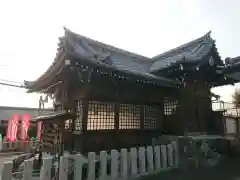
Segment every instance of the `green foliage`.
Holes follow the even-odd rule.
[[[236,89],[232,97],[233,97],[233,103],[234,103],[236,107],[240,107],[240,89]]]

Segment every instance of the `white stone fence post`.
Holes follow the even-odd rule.
[[[87,158],[81,154],[71,155],[72,154],[67,154],[60,158],[60,162],[59,171],[56,170],[54,171],[59,173],[59,180],[68,180],[71,175],[74,180],[115,180],[130,179],[148,175],[153,173],[157,173],[178,167],[179,160],[177,143],[175,141],[166,145],[155,146],[139,147],[134,147],[128,150],[127,149],[115,150],[111,150],[111,152],[101,151],[98,155],[94,152],[89,152]],[[40,180],[52,180],[53,174],[52,168],[53,166],[53,156],[44,156],[43,159],[43,164],[41,168],[40,176]],[[24,160],[23,180],[32,180],[33,163],[33,159]],[[12,180],[12,162],[5,162],[3,170],[1,176],[2,180]]]

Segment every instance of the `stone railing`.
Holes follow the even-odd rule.
[[[0,144],[0,153],[3,152],[11,152],[16,151],[25,152],[29,152],[33,151],[36,147],[37,146],[37,142],[31,141],[27,141],[17,140],[19,141],[11,142],[7,142],[1,141]]]
[[[46,156],[44,154],[41,170],[39,176],[40,180],[47,180],[58,179],[57,176],[62,180],[68,180],[72,179],[77,180],[82,180],[84,179],[93,180],[97,179],[102,180],[113,179],[115,180],[120,179],[124,179],[135,178],[166,170],[173,168],[177,168],[179,163],[178,150],[178,146],[176,141],[165,145],[142,147],[134,147],[130,149],[112,150],[110,152],[102,151],[98,154],[94,152],[89,152],[87,158],[81,154],[66,154],[60,158],[60,163],[54,163],[52,155]],[[24,167],[22,175],[22,180],[31,180],[33,177],[33,171],[34,157],[24,161]],[[10,179],[12,176],[13,162],[9,161],[4,163],[2,174],[2,180]]]

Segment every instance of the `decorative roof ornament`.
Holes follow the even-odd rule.
[[[210,56],[209,60],[209,64],[210,66],[214,66],[215,64],[215,62],[212,56]]]
[[[149,72],[154,73],[160,71],[162,71],[170,66],[174,66],[176,64],[180,63],[199,64],[199,68],[204,65],[207,64],[211,66],[218,65],[224,65],[224,63],[219,55],[219,54],[216,47],[215,42],[211,37],[211,30],[207,33],[199,38],[182,45],[178,47],[163,53],[152,58],[153,62]],[[205,62],[206,56],[207,58],[210,53],[214,58],[209,60],[212,62],[206,61]],[[174,62],[171,64],[169,64],[169,60],[170,61]]]
[[[209,32],[204,35],[205,39],[206,40],[211,39],[211,29]]]
[[[182,71],[184,69],[182,64],[180,64],[180,70]]]
[[[103,63],[108,65],[112,65],[113,64],[111,60],[109,59],[110,57],[110,52],[103,52],[105,53],[101,52],[96,52],[98,53],[94,54],[94,57],[93,57],[95,61]]]
[[[228,56],[225,60],[225,63],[227,66],[232,64],[231,58],[229,57]]]
[[[236,57],[232,58],[228,57],[225,59],[225,62],[227,66],[230,65],[230,66],[233,65],[240,63],[240,57]]]

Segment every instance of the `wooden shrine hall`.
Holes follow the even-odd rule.
[[[35,81],[26,81],[25,83],[30,92],[40,92],[53,96],[56,115],[45,117],[39,117],[38,121],[43,122],[41,137],[44,151],[50,151],[51,143],[58,145],[60,140],[64,146],[64,150],[84,152],[106,150],[114,148],[128,148],[136,145],[151,144],[152,138],[163,134],[172,134],[181,135],[187,132],[208,132],[215,131],[209,123],[215,118],[211,102],[212,97],[211,88],[228,84],[232,84],[240,80],[226,74],[233,65],[226,65],[222,60],[217,50],[215,41],[210,37],[210,33],[190,42],[152,58],[146,57],[110,46],[77,34],[65,28],[65,35],[59,39],[59,44],[56,56],[52,64],[44,74]],[[57,132],[61,132],[59,136],[53,135]]]

